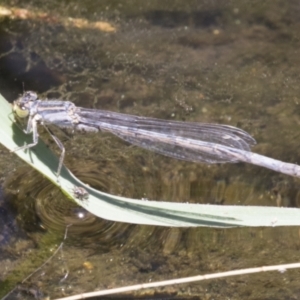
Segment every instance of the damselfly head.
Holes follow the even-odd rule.
[[[24,105],[28,103],[29,102],[33,102],[37,100],[38,98],[37,93],[36,93],[32,91],[27,91],[16,101],[18,101],[22,104]]]
[[[30,109],[30,102],[35,102],[38,98],[37,94],[36,93],[31,91],[27,91],[15,101],[14,100],[13,107],[13,112],[20,118],[24,118],[28,117]]]

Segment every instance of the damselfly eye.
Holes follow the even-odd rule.
[[[17,102],[17,100],[13,105],[13,112],[20,118],[24,118],[28,117],[29,113],[29,111],[26,107],[22,106],[20,106]]]

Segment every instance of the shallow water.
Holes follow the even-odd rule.
[[[76,105],[167,119],[230,124],[248,131],[259,142],[252,151],[295,164],[300,161],[298,147],[299,102],[299,4],[295,1],[250,1],[217,1],[147,1],[102,1],[96,5],[91,1],[65,4],[59,1],[45,4],[33,0],[26,5],[27,14],[19,10],[22,1],[14,1],[12,14],[0,20],[0,79],[0,92],[9,100],[15,99],[22,90],[23,82],[26,90],[34,90],[50,98],[60,98],[73,101]],[[6,196],[3,201],[11,213],[7,214],[15,229],[10,231],[3,225],[0,258],[6,270],[1,279],[8,282],[2,289],[9,289],[22,280],[49,257],[62,241],[66,226],[71,223],[63,249],[26,283],[54,297],[132,284],[256,266],[296,262],[299,244],[299,228],[243,228],[222,230],[202,228],[185,229],[163,228],[116,223],[98,219],[73,204],[45,179],[19,162],[5,150],[1,150],[1,166]],[[67,151],[66,164],[81,180],[105,192],[128,197],[183,202],[250,205],[295,206],[300,204],[297,179],[257,167],[243,164],[205,165],[177,161],[131,146],[108,134],[67,137],[58,131]],[[283,273],[259,274],[138,292],[131,296],[177,295],[184,298],[196,296],[206,299],[277,299],[298,297],[298,270]],[[94,26],[97,21],[106,22],[116,30],[110,32],[107,27]],[[42,133],[42,138],[56,151],[50,138]],[[22,289],[12,294],[24,293]]]

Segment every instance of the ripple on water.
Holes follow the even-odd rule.
[[[10,192],[11,198],[19,214],[18,220],[26,230],[36,230],[41,228],[63,233],[67,225],[72,224],[69,228],[68,239],[83,246],[95,247],[107,250],[120,247],[127,249],[134,246],[159,248],[165,254],[176,252],[181,242],[186,239],[183,229],[156,228],[151,226],[139,226],[104,220],[95,216],[64,196],[60,190],[33,170],[28,171],[28,168],[21,168],[8,179],[5,188]],[[74,174],[84,182],[97,189],[107,193],[135,198],[146,198],[158,200],[162,199],[170,201],[221,204],[253,204],[258,200],[258,195],[253,185],[227,178],[215,180],[213,168],[210,169],[211,176],[207,176],[208,167],[200,169],[198,165],[192,164],[187,166],[183,163],[176,165],[169,164],[170,160],[163,158],[157,164],[155,155],[153,160],[143,158],[147,162],[141,165],[141,159],[133,159],[131,163],[125,158],[121,161],[115,160],[107,161],[103,160],[95,161],[90,160],[82,161],[74,161],[75,166],[70,167]],[[269,199],[267,204],[273,204],[269,196],[264,198]]]

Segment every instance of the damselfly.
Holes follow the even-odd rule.
[[[248,161],[243,155],[250,152],[250,147],[255,144],[255,140],[246,132],[238,128],[228,125],[184,122],[151,118],[124,114],[108,111],[92,109],[88,109],[75,106],[72,102],[53,99],[54,100],[43,100],[39,99],[36,93],[28,90],[13,103],[13,111],[16,118],[27,122],[26,129],[23,131],[27,134],[33,133],[33,143],[19,147],[14,150],[15,151],[27,149],[35,146],[38,142],[38,125],[42,125],[46,128],[62,151],[57,172],[57,176],[59,176],[63,162],[65,153],[65,148],[58,138],[51,133],[46,125],[53,125],[63,128],[88,132],[108,131],[128,142],[155,152],[178,159],[195,162],[202,162],[210,164],[217,163]]]

